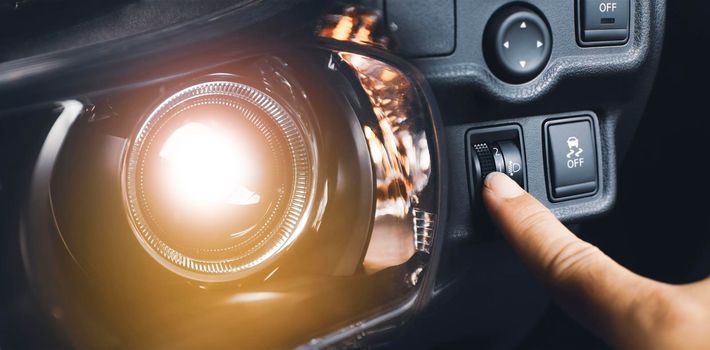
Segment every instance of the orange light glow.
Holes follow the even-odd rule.
[[[330,15],[323,19],[318,32],[318,36],[332,39],[340,41],[349,41],[364,45],[377,46],[384,48],[388,48],[389,42],[388,37],[378,34],[376,29],[382,20],[382,16],[381,12],[367,10],[353,6],[348,6],[339,14]]]

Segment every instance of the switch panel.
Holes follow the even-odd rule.
[[[544,126],[546,142],[546,156],[549,194],[552,201],[557,201],[589,196],[596,193],[598,186],[596,143],[593,120],[589,117],[579,117],[575,118],[547,121]]]
[[[629,35],[630,7],[630,0],[578,0],[577,6],[579,29],[579,41],[583,46],[624,44],[627,40]]]

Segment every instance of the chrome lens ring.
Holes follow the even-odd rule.
[[[266,93],[247,85],[230,81],[211,81],[190,86],[169,97],[144,119],[132,138],[125,154],[122,176],[123,193],[126,211],[135,236],[146,251],[165,267],[185,277],[203,281],[228,281],[243,277],[253,272],[291,245],[304,230],[314,201],[313,191],[316,179],[316,159],[315,146],[303,121]],[[247,230],[242,230],[237,234],[219,236],[211,246],[200,246],[199,237],[185,245],[185,240],[173,239],[176,231],[186,231],[171,223],[167,215],[156,215],[166,204],[156,204],[153,198],[159,195],[151,188],[159,185],[160,180],[150,180],[160,173],[155,168],[157,150],[171,139],[164,134],[174,132],[177,126],[199,119],[200,108],[217,108],[229,118],[222,118],[224,123],[237,123],[223,129],[244,129],[245,136],[256,138],[273,160],[263,173],[275,177],[272,198],[257,215],[251,215]],[[195,217],[190,210],[185,226],[199,227],[200,223],[188,222]],[[204,233],[194,230],[187,235],[198,236]],[[225,215],[223,219],[234,221],[232,215]]]

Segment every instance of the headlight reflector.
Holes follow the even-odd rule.
[[[301,121],[269,95],[247,85],[230,81],[212,81],[187,87],[161,103],[140,125],[127,149],[123,170],[124,199],[133,231],[144,248],[158,261],[173,271],[190,278],[205,281],[232,280],[245,275],[286,248],[302,231],[312,204],[316,172],[314,147]]]

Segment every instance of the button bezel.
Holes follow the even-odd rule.
[[[559,118],[545,120],[543,123],[543,133],[544,161],[547,192],[549,200],[554,203],[576,199],[590,197],[594,196],[599,193],[601,185],[600,183],[601,175],[601,161],[602,153],[600,152],[598,136],[599,134],[598,125],[593,117],[589,115]],[[596,169],[595,176],[596,186],[594,191],[569,196],[557,197],[554,194],[554,190],[552,181],[551,166],[551,152],[549,142],[549,127],[555,125],[572,123],[586,121],[590,123],[592,139],[592,143],[595,151],[595,160]]]

